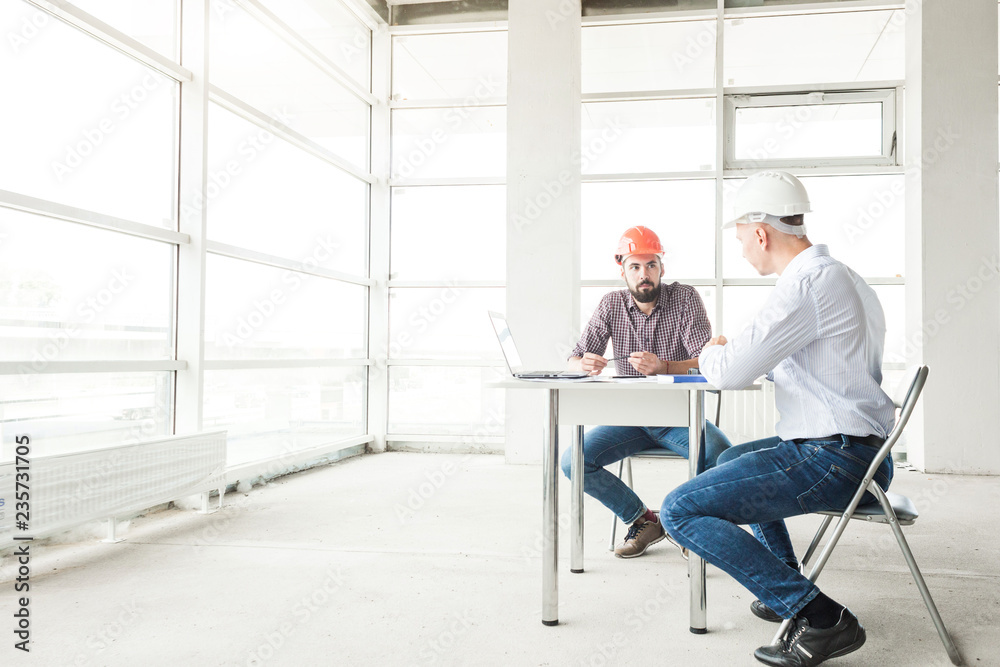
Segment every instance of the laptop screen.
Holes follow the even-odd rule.
[[[489,315],[502,349],[503,354],[507,363],[509,371],[513,374],[523,371],[521,361],[515,345],[508,325],[505,318],[502,314],[490,311]]]

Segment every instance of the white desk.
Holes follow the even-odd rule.
[[[689,426],[689,478],[697,475],[704,418],[704,393],[715,388],[705,383],[611,382],[528,381],[511,378],[489,385],[494,388],[543,390],[547,391],[543,462],[543,522],[542,623],[549,626],[558,625],[558,428],[559,424],[573,426],[571,465],[571,572],[583,573],[583,425],[662,426]],[[705,562],[694,553],[690,553],[689,564],[690,588],[690,629],[694,634],[706,633]]]

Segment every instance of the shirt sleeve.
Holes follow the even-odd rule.
[[[745,329],[724,346],[718,345],[705,348],[699,358],[699,366],[702,374],[719,389],[738,389],[750,384],[761,375],[770,371],[783,360],[811,343],[818,336],[818,319],[807,281],[797,281],[790,284],[776,286],[763,307]]]
[[[582,337],[570,353],[570,357],[581,357],[588,352],[601,355],[606,351],[608,342],[610,338],[610,330],[608,322],[610,309],[607,300],[609,295],[605,295],[595,310]]]
[[[680,338],[687,352],[687,358],[694,358],[698,356],[711,337],[711,326],[700,294],[694,288],[690,288],[689,295],[681,324]]]

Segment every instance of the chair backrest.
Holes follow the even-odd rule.
[[[899,416],[873,460],[867,471],[863,481],[848,507],[847,513],[852,514],[856,508],[875,475],[877,469],[899,439],[907,423],[925,384],[928,373],[928,366],[920,365],[909,369],[904,380],[897,389],[893,398],[893,403],[900,411]]]

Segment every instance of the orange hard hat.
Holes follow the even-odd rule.
[[[616,263],[622,264],[624,257],[634,254],[663,254],[663,248],[657,235],[647,227],[641,226],[636,226],[626,230],[620,239],[615,256]]]

